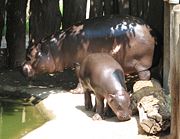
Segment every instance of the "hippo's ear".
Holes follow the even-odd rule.
[[[115,95],[113,94],[108,94],[107,101],[108,103],[112,102],[112,101],[115,97]]]

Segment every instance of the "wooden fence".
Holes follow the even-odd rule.
[[[168,80],[168,85],[171,96],[171,130],[170,135],[166,138],[171,139],[180,139],[180,59],[179,61],[180,53],[180,9],[179,0],[178,1],[174,0],[175,1],[171,0],[169,1],[165,1],[164,22],[164,81],[167,82]]]
[[[62,23],[64,29],[78,21],[83,20],[87,17],[86,13],[87,1],[89,4],[90,9],[88,15],[90,18],[100,16],[114,14],[128,14],[132,15],[137,16],[143,19],[154,28],[161,34],[163,33],[163,0],[63,0],[63,10],[63,15],[59,10],[59,6],[62,6],[59,2],[59,0],[42,0],[25,0],[0,0],[0,41],[2,33],[2,27],[5,21],[5,9],[7,13],[6,22],[7,28],[6,37],[8,52],[9,55],[8,60],[11,68],[12,67],[20,65],[23,60],[24,62],[25,52],[25,21],[26,23],[25,17],[27,1],[30,1],[30,9],[29,14],[30,12],[29,27],[29,42],[30,46],[35,42],[36,42],[47,36],[48,34],[52,34]],[[15,38],[12,34],[15,34]]]
[[[171,25],[170,32],[171,30],[170,39],[170,72],[169,76],[170,82],[170,89],[172,102],[172,106],[171,121],[172,119],[171,125],[171,129],[172,139],[180,139],[180,58],[179,60],[180,56],[180,5],[176,5],[175,7],[174,5],[171,15],[172,19],[171,21]]]

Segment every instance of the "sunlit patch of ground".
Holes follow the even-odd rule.
[[[74,138],[75,139],[160,139],[158,138],[160,137],[143,135],[139,134],[138,127],[138,117],[132,117],[132,119],[128,121],[124,122],[119,122],[116,117],[108,118],[104,120],[98,121],[93,121],[91,117],[93,116],[94,112],[84,110],[84,98],[83,94],[60,93],[51,95],[46,99],[42,102],[47,110],[55,115],[56,117],[39,128],[31,132],[21,139],[58,139],[63,138],[70,139]]]

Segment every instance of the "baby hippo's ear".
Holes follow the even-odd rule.
[[[108,94],[107,101],[108,103],[113,102],[111,101],[115,98],[115,94]]]

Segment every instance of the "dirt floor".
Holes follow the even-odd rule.
[[[7,97],[7,96],[11,99],[20,97],[23,98],[33,98],[34,105],[35,104],[43,103],[46,109],[52,113],[56,117],[52,120],[51,120],[35,130],[26,135],[23,139],[54,139],[65,138],[69,139],[73,138],[78,139],[103,139],[152,139],[160,139],[162,135],[157,136],[153,136],[147,135],[142,132],[138,126],[138,116],[133,116],[130,121],[123,122],[119,122],[116,117],[108,118],[104,120],[100,121],[93,121],[91,118],[94,113],[89,111],[85,111],[84,106],[84,101],[83,94],[73,94],[69,93],[69,90],[75,88],[77,84],[77,80],[73,72],[67,69],[64,73],[60,73],[48,75],[41,75],[33,79],[28,81],[18,70],[14,71],[5,69],[0,71],[0,98]],[[133,78],[138,76],[129,76],[128,83],[129,81],[131,85],[134,81]]]

